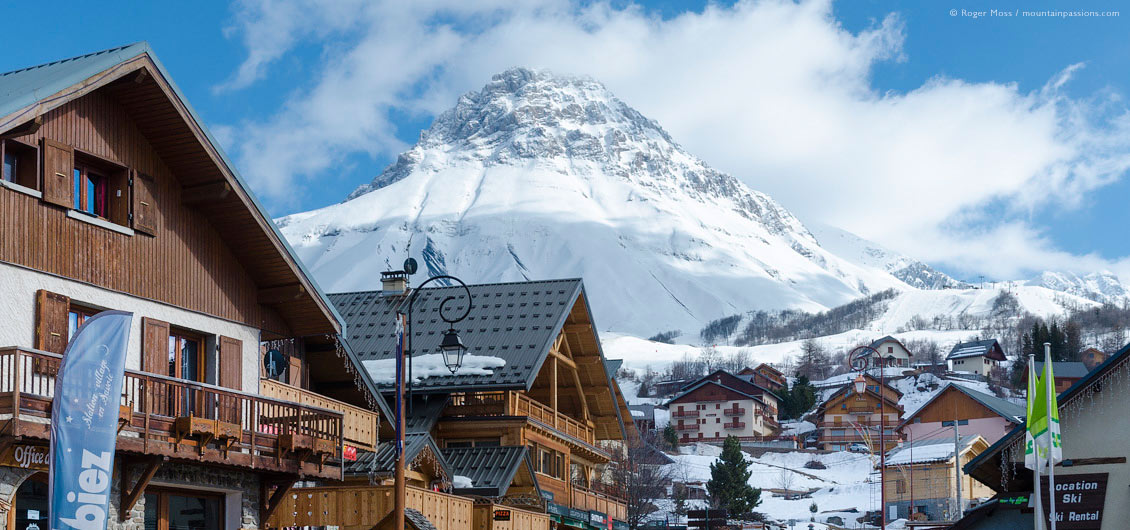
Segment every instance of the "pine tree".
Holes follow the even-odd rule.
[[[761,503],[760,496],[761,490],[750,486],[748,482],[752,473],[741,449],[738,439],[729,435],[724,442],[721,456],[710,466],[711,478],[707,485],[712,504],[716,507],[726,509],[730,516],[737,517],[747,516]]]
[[[663,440],[669,445],[671,450],[677,450],[679,443],[678,433],[674,427],[669,422],[663,431]]]

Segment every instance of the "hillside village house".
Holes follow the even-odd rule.
[[[1053,361],[1053,373],[1055,380],[1055,392],[1061,393],[1068,389],[1078,381],[1084,378],[1089,373],[1089,369],[1081,362]],[[1034,361],[1034,367],[1036,371],[1041,377],[1044,372],[1044,363],[1041,361]],[[1026,387],[1029,373],[1025,370],[1022,377],[1022,384]]]
[[[1124,407],[1130,397],[1130,346],[1124,347],[1058,396],[1064,461],[1056,466],[1055,479],[1057,489],[1077,492],[1070,502],[1057,504],[1061,521],[1075,521],[1074,528],[1124,529],[1130,518],[1130,470],[1126,463],[1130,453],[1130,422],[1125,420]],[[996,492],[994,499],[971,510],[954,528],[970,529],[1033,528],[1032,512],[1025,509],[1034,487],[1033,473],[1024,467],[1024,425],[1015,428],[964,467],[964,471]],[[1047,487],[1047,477],[1040,481]]]
[[[627,506],[605,471],[625,444],[638,438],[630,413],[614,377],[618,363],[605,361],[581,279],[469,285],[471,301],[462,288],[445,287],[421,289],[414,300],[411,333],[414,380],[407,418],[406,461],[410,462],[408,506],[442,530],[468,530],[472,528],[540,528],[570,526],[577,528],[625,528]],[[362,453],[346,470],[346,485],[328,483],[293,490],[270,522],[278,527],[338,525],[372,528],[391,510],[393,455],[387,444],[375,453]],[[349,344],[370,371],[382,375],[374,383],[391,400],[396,346],[395,317],[411,292],[391,281],[384,290],[329,295],[347,323]],[[439,316],[439,306],[449,296],[455,298],[444,311],[458,313],[471,303],[469,316],[454,326],[468,349],[461,370],[453,374],[440,361],[439,344],[448,326]],[[492,522],[500,509],[523,526]],[[392,423],[382,423],[382,437],[393,438]],[[307,510],[311,502],[325,503],[329,510]]]
[[[1025,410],[1024,405],[968,388],[960,384],[951,382],[928,401],[900,423],[897,430],[908,441],[925,439],[947,430],[952,433],[953,422],[957,421],[959,432],[963,435],[980,435],[987,443],[992,444],[1004,436],[1015,427],[1024,423]]]
[[[763,363],[755,368],[745,368],[737,373],[738,376],[746,379],[755,384],[768,389],[774,392],[784,389],[787,385],[787,380],[784,374],[780,371],[765,363]]]
[[[969,342],[959,343],[954,346],[946,358],[950,370],[966,372],[987,376],[1006,359],[1004,352],[996,339],[989,339]]]
[[[953,435],[937,437],[905,443],[888,454],[886,460],[886,477],[884,484],[888,520],[903,518],[918,521],[951,521],[958,518],[964,508],[976,503],[977,499],[986,499],[994,495],[992,490],[964,472],[959,472],[954,463],[955,441]],[[958,465],[966,464],[985,450],[989,444],[977,434],[960,436],[955,446],[960,447]],[[957,505],[957,480],[961,481],[961,509]]]
[[[777,397],[766,389],[722,370],[718,370],[692,383],[667,403],[672,424],[682,441],[722,442],[729,436],[735,436],[744,441],[759,441],[774,435],[779,428],[777,421]]]
[[[820,448],[826,450],[847,450],[854,444],[864,444],[873,452],[879,451],[880,432],[884,433],[884,447],[887,451],[897,445],[899,437],[895,430],[903,411],[899,401],[902,393],[888,385],[881,385],[879,380],[867,374],[860,374],[850,383],[831,393],[829,397],[817,407],[815,415],[818,420],[817,428],[820,436]]]
[[[1107,359],[1108,355],[1103,351],[1093,347],[1089,347],[1079,354],[1079,360],[1086,366],[1088,370],[1092,370]]]
[[[869,346],[876,351],[882,360],[882,366],[891,367],[910,367],[912,354],[901,342],[891,336],[886,336],[871,343]],[[872,355],[870,368],[878,368],[880,364],[879,360]]]
[[[48,514],[46,459],[15,456],[46,455],[55,378],[67,342],[86,318],[108,308],[133,312],[107,528],[260,528],[296,480],[341,480],[348,450],[377,448],[378,405],[368,376],[339,335],[347,329],[328,299],[321,293],[145,42],[15,71],[0,75],[0,144],[4,168],[0,191],[0,292],[5,318],[0,330],[0,442],[0,511],[5,528],[43,528]],[[277,350],[287,369],[267,378],[260,368],[264,349]]]

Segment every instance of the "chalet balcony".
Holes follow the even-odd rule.
[[[740,416],[745,415],[747,409],[743,408],[735,407],[723,409],[723,414],[727,416]]]
[[[693,410],[681,411],[676,410],[671,412],[671,416],[676,418],[683,417],[698,417],[701,412],[697,410]]]
[[[723,426],[724,429],[744,429],[746,425],[746,422],[741,422],[734,420],[736,421],[724,423]]]
[[[558,411],[529,397],[523,393],[515,391],[500,391],[496,392],[481,392],[469,394],[452,394],[450,403],[444,412],[445,416],[462,416],[467,417],[490,416],[504,416],[525,417],[575,441],[584,444],[586,449],[595,451],[599,454],[607,456],[607,452],[595,446],[595,433],[593,427]]]
[[[265,397],[273,398],[340,412],[343,416],[343,433],[344,443],[364,450],[375,451],[377,447],[377,438],[379,423],[379,417],[377,413],[320,395],[311,391],[269,379],[260,379],[260,394]]]
[[[271,398],[186,380],[126,369],[119,411],[119,432],[117,447],[120,452],[162,456],[177,460],[260,469],[266,471],[335,479],[342,478],[343,414],[338,411]],[[36,350],[10,347],[0,349],[0,419],[10,419],[2,434],[48,441],[51,407],[61,355]]]
[[[551,494],[552,498],[550,502],[564,507],[587,511],[597,511],[603,513],[610,518],[623,521],[627,521],[627,506],[626,501],[611,493],[595,487],[591,488],[578,484],[569,482],[538,472],[537,477],[538,483],[542,490]]]
[[[699,429],[699,425],[697,421],[693,423],[677,423],[674,427],[676,431],[690,431]]]

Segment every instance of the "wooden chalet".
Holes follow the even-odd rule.
[[[444,298],[453,297],[445,311],[459,312],[471,304],[469,316],[454,326],[467,348],[464,367],[454,375],[442,367],[414,380],[407,420],[409,437],[421,441],[411,444],[409,478],[413,491],[441,490],[448,493],[425,494],[455,504],[465,520],[470,506],[476,526],[497,510],[529,518],[537,528],[568,526],[586,528],[626,527],[627,509],[617,485],[609,482],[604,470],[626,443],[638,437],[626,403],[613,377],[615,364],[606,364],[580,279],[470,285],[470,301],[462,288],[441,287],[421,290],[414,301],[410,335],[414,370],[424,370],[438,362],[440,338],[448,326],[437,314]],[[386,286],[386,290],[329,295],[348,325],[350,346],[370,371],[384,375],[375,382],[388,399],[393,399],[393,365],[396,345],[395,316],[411,293]],[[340,510],[349,503],[343,495],[377,496],[383,502],[361,516],[350,512],[350,524],[375,526],[390,509],[392,459],[364,456],[348,469],[346,485],[296,490],[272,523],[283,526],[328,525],[335,519],[304,508],[311,502],[330,502]],[[429,518],[445,519],[448,508],[424,511]],[[391,422],[382,423],[382,437],[392,438]]]
[[[959,469],[987,449],[989,444],[978,434],[962,434],[956,441],[952,435],[944,435],[922,440],[908,441],[887,455],[884,485],[887,513],[913,521],[952,521],[958,519],[966,508],[992,496],[994,491]],[[957,504],[958,480],[961,486],[961,505]],[[959,448],[957,455],[958,461],[955,466],[955,448]]]
[[[746,368],[740,371],[737,375],[743,377],[750,377],[751,382],[776,392],[787,387],[787,380],[784,373],[766,363],[762,363],[755,368]]]
[[[697,441],[719,443],[732,436],[742,441],[763,441],[775,431],[775,419],[771,421],[765,402],[758,397],[711,378],[705,378],[666,403],[671,415],[671,422],[683,443]],[[731,378],[735,376],[724,374]]]
[[[856,392],[854,385],[850,383],[833,392],[815,411],[821,448],[827,450],[849,450],[853,444],[864,444],[873,452],[879,451],[880,434],[885,421],[884,450],[889,450],[898,444],[899,436],[895,430],[899,423],[903,410],[899,403],[902,393],[887,385],[881,385],[879,380],[867,374],[861,374],[866,383],[863,394]]]
[[[1002,348],[996,339],[987,339],[956,344],[946,358],[950,371],[962,371],[987,376],[1003,362],[1007,360]]]
[[[1005,399],[968,388],[960,384],[950,383],[899,424],[897,430],[906,440],[925,439],[934,435],[941,431],[951,429],[956,421],[960,434],[979,434],[990,444],[998,440],[1015,427],[1024,423],[1025,410],[1023,405]]]
[[[260,527],[297,479],[341,480],[353,449],[376,449],[379,404],[372,381],[340,336],[347,329],[331,302],[322,294],[146,43],[140,43],[0,74],[0,233],[0,295],[5,300],[6,318],[0,332],[0,490],[0,507],[10,528],[30,528],[47,515],[45,460],[12,456],[45,451],[56,373],[68,340],[86,318],[108,308],[135,314],[127,357],[109,528],[178,527],[188,524],[212,528]],[[267,349],[287,367],[268,375],[259,367]],[[192,506],[195,513],[173,510],[170,506]]]

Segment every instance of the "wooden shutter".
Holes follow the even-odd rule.
[[[302,372],[302,363],[301,359],[295,356],[291,356],[289,359],[289,364],[288,377],[290,386],[303,387],[302,382],[303,373]]]
[[[238,390],[242,390],[242,341],[233,338],[221,336],[219,339],[219,371],[217,379],[219,386]]]
[[[68,343],[68,317],[70,305],[70,297],[40,289],[37,293],[37,305],[35,347],[38,349],[59,354],[63,354]]]
[[[132,228],[136,231],[155,236],[157,229],[157,222],[154,198],[155,181],[152,177],[146,174],[134,171],[132,181]]]
[[[147,372],[162,375],[169,375],[169,323],[146,317],[144,317],[142,327],[142,359],[141,370]]]
[[[42,201],[69,208],[73,207],[73,190],[74,152],[71,146],[49,139],[45,138],[41,140],[42,162]]]

